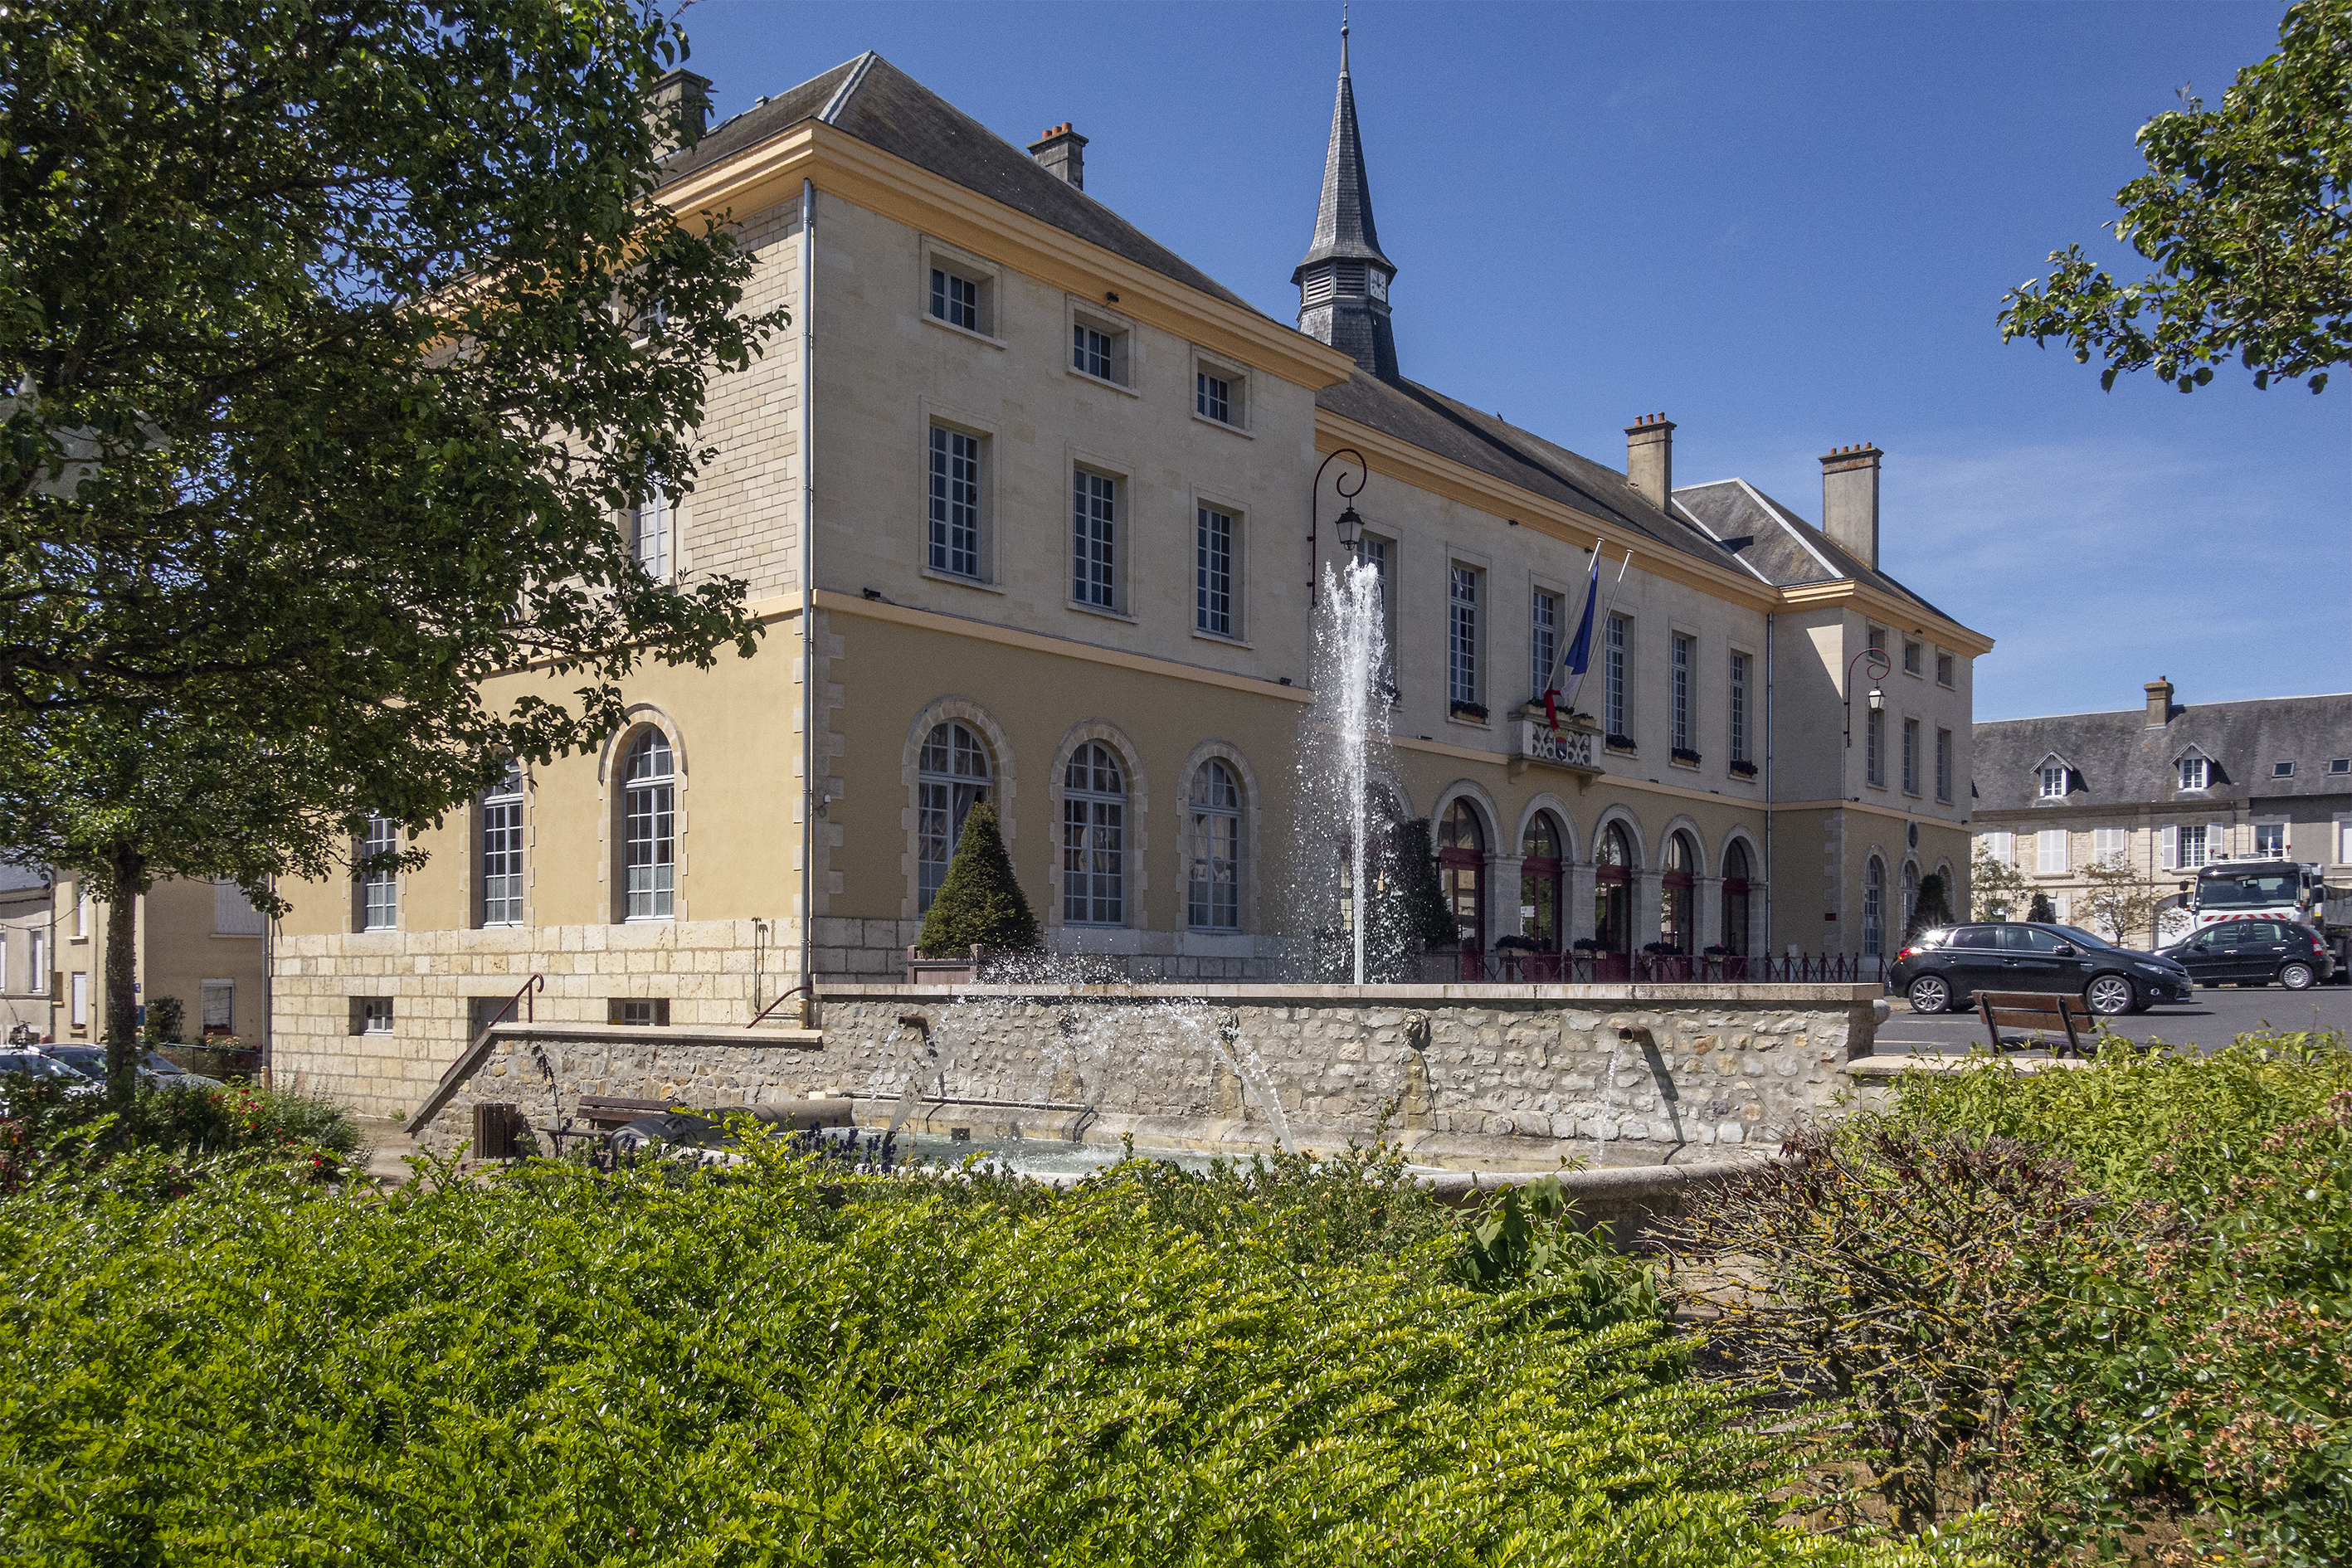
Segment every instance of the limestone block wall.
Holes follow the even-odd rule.
[[[1276,1140],[1278,1122],[1301,1147],[1331,1147],[1368,1137],[1385,1112],[1393,1136],[1428,1163],[1492,1167],[1544,1165],[1565,1154],[1615,1164],[1684,1163],[1773,1146],[1790,1125],[1836,1111],[1852,1060],[1868,1054],[1875,1032],[1877,988],[1848,985],[1658,986],[1103,986],[1064,989],[840,984],[824,990],[819,1037],[767,1037],[768,1031],[502,1028],[491,1052],[423,1133],[427,1145],[448,1148],[467,1135],[476,1099],[512,1099],[538,1119],[565,1113],[583,1092],[717,1107],[833,1093],[860,1098],[866,1121],[908,1110],[927,1124],[1019,1124],[1033,1133],[1246,1151]]]
[[[273,1079],[278,1085],[331,1096],[366,1114],[404,1117],[414,1111],[477,1033],[476,1022],[536,974],[545,975],[545,988],[530,997],[531,1016],[547,1022],[604,1025],[614,999],[666,1000],[671,1025],[739,1028],[752,1016],[755,982],[762,1002],[795,983],[798,931],[788,921],[729,921],[285,936],[273,954]],[[359,1002],[373,997],[391,1000],[392,1027],[383,1031],[364,1030]]]

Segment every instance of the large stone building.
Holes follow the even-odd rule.
[[[2170,881],[2213,862],[2260,856],[2323,865],[2329,888],[2352,886],[2352,693],[2189,705],[2175,702],[2175,685],[2162,678],[2145,686],[2145,706],[2126,710],[1978,723],[1975,728],[1975,841],[1979,852],[2021,874],[2028,889],[2046,893],[2062,921],[2084,889],[2084,868],[2102,860],[2118,860],[2151,880]],[[2128,933],[2150,942],[2185,932],[2187,918],[2175,915],[2159,931]],[[2341,900],[2330,910],[2331,923],[2352,920]]]
[[[1636,419],[1622,472],[1408,379],[1391,315],[1410,307],[1377,236],[1345,51],[1296,326],[1268,318],[1085,193],[1086,137],[1061,124],[1024,152],[870,53],[761,102],[670,157],[662,198],[681,211],[729,211],[756,264],[748,303],[790,310],[793,327],[752,369],[713,384],[705,434],[721,454],[677,504],[625,520],[648,570],[680,582],[740,577],[768,635],[757,658],[633,677],[631,721],[600,752],[531,770],[418,839],[431,864],[372,884],[293,889],[276,971],[278,1072],[383,1110],[412,1110],[472,1028],[535,973],[537,1016],[604,1025],[740,1026],[805,973],[896,974],[973,800],[998,804],[1014,865],[1057,952],[1101,955],[1139,974],[1232,979],[1267,975],[1288,949],[1278,899],[1298,838],[1294,755],[1310,675],[1314,581],[1340,560],[1334,479],[1369,469],[1353,506],[1387,586],[1402,805],[1428,821],[1468,946],[1524,935],[1549,952],[1599,941],[1604,973],[1653,941],[1748,952],[1878,952],[1922,873],[1965,870],[1971,663],[1990,643],[1878,570],[1878,450],[1863,444],[1825,456],[1821,527],[1738,479],[1676,489],[1672,421]],[[1525,714],[1573,628],[1596,541],[1610,576],[1631,552],[1578,701],[1597,721],[1561,737]],[[667,89],[698,102],[707,84],[681,74]]]

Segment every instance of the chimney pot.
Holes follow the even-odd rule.
[[[1672,433],[1676,426],[1662,413],[1638,416],[1634,426],[1626,427],[1628,464],[1626,473],[1630,484],[1662,512],[1669,509],[1672,488]]]
[[[1048,129],[1039,141],[1030,145],[1026,150],[1038,164],[1076,188],[1083,191],[1083,150],[1089,139],[1074,132],[1071,122],[1063,122]]]
[[[656,79],[646,93],[646,121],[655,138],[656,156],[665,156],[683,147],[689,148],[698,143],[708,128],[710,80],[681,68],[672,69]]]
[[[1823,496],[1822,529],[1830,539],[1874,571],[1879,561],[1879,480],[1881,451],[1868,442],[1836,448],[1822,458]]]

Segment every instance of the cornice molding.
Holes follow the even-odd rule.
[[[1941,647],[1979,658],[1995,647],[1993,640],[1910,601],[1897,597],[1871,584],[1848,578],[1833,582],[1796,585],[1779,590],[1785,606],[1791,610],[1853,607],[1874,619],[1931,637]]]
[[[677,213],[727,214],[732,223],[798,198],[798,182],[808,177],[821,191],[1085,299],[1098,300],[1117,292],[1121,313],[1312,391],[1343,381],[1356,368],[1349,356],[1243,306],[1228,303],[950,181],[812,118],[661,189],[655,197]]]

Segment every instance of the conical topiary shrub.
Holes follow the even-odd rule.
[[[2030,922],[2048,924],[2057,922],[2054,910],[2046,893],[2038,890],[2033,893],[2027,918]]]
[[[1920,881],[1912,918],[1904,939],[1907,942],[1922,931],[1953,924],[1944,878],[1938,873],[1930,873]]]
[[[1405,939],[1427,950],[1457,946],[1461,933],[1442,886],[1427,823],[1415,816],[1398,825],[1395,839],[1397,903]]]
[[[946,877],[924,921],[918,944],[923,954],[935,957],[963,956],[975,944],[994,953],[1028,952],[1039,947],[1038,924],[1017,882],[1001,833],[994,805],[982,802],[971,807]]]

